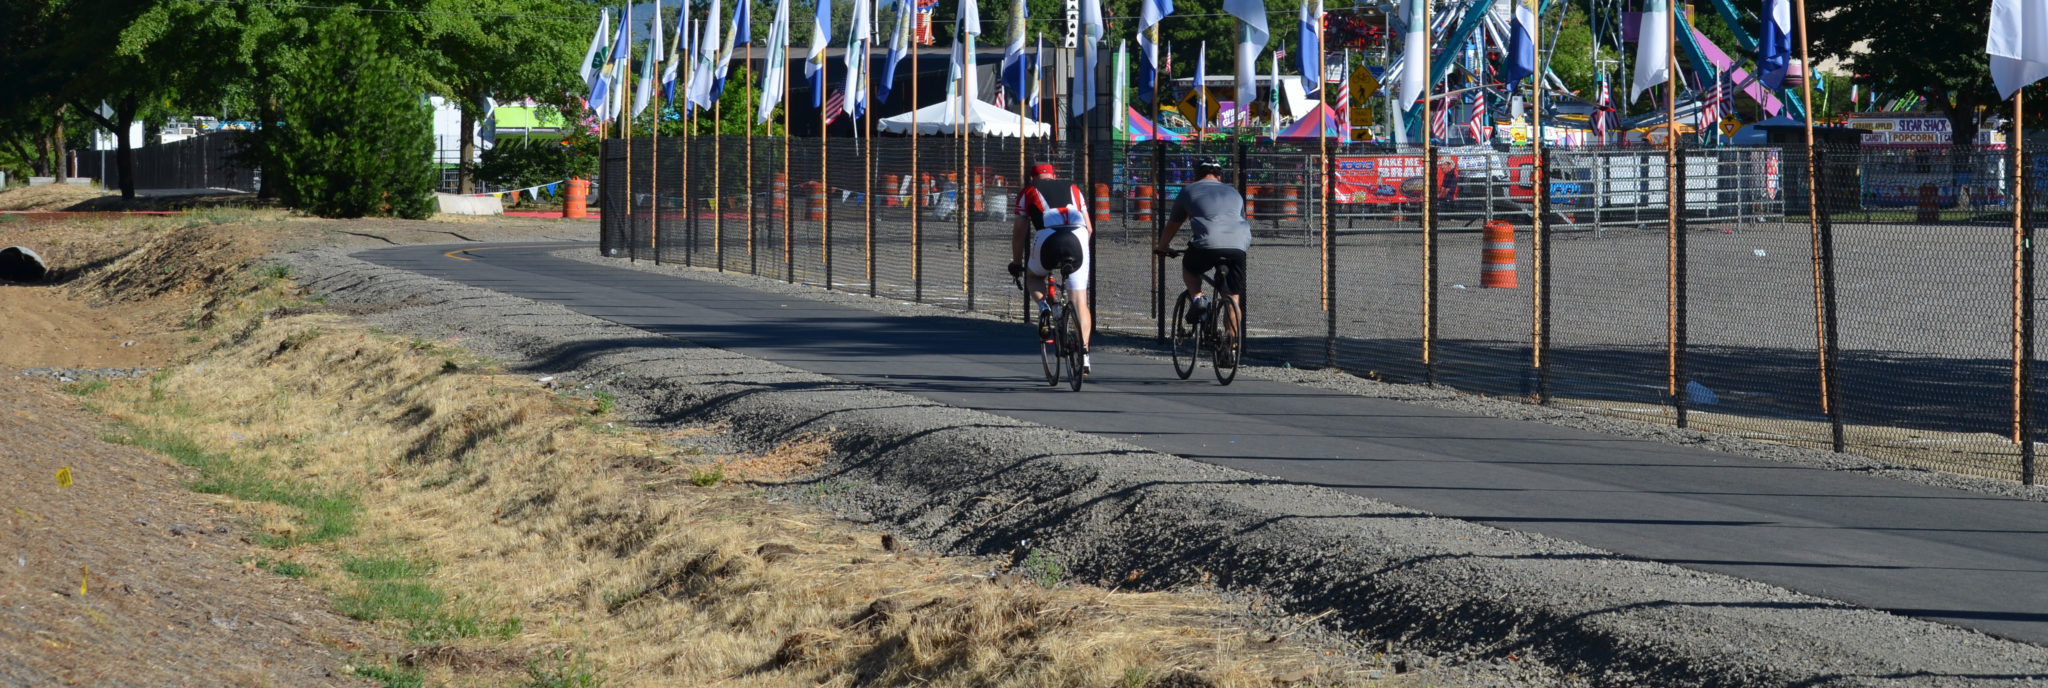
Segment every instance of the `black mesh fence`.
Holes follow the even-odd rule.
[[[1087,190],[1096,213],[1093,289],[1099,329],[1150,338],[1182,288],[1178,265],[1149,253],[1176,196],[1200,160],[1220,161],[1245,197],[1254,237],[1245,298],[1253,363],[1337,367],[1376,379],[1444,384],[1461,390],[1813,448],[1847,450],[1918,466],[1988,477],[2031,480],[2032,389],[2031,289],[2031,243],[2017,244],[2011,201],[2016,169],[2009,150],[1893,150],[1838,145],[1815,148],[1818,186],[1812,185],[1806,147],[1557,149],[1545,155],[1485,149],[1401,150],[1304,142],[1080,143],[953,136],[883,136],[872,139],[666,138],[608,145],[600,190],[605,255],[660,260],[1007,317],[1023,313],[1023,302],[1007,274],[1013,194],[1029,165],[1050,161]]]
[[[262,173],[250,165],[243,154],[245,132],[228,131],[204,134],[172,142],[133,148],[133,181],[135,189],[230,189],[253,192],[259,189]],[[100,179],[103,188],[119,188],[122,184],[117,150],[83,151],[78,156],[79,167],[78,176]]]

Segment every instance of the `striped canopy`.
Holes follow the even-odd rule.
[[[1126,117],[1120,124],[1118,136],[1129,143],[1159,140],[1171,142],[1181,142],[1187,140],[1186,135],[1176,132],[1170,128],[1158,125],[1142,115],[1135,107],[1126,106]]]
[[[1342,131],[1339,126],[1338,114],[1328,104],[1318,103],[1310,113],[1279,131],[1277,138],[1281,140],[1316,140],[1320,137],[1325,136],[1338,141],[1342,141]]]

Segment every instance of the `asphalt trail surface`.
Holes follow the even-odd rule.
[[[1628,555],[1775,584],[1801,592],[2048,645],[2048,504],[1601,435],[1536,423],[1484,417],[1249,378],[1221,388],[1205,370],[1182,382],[1159,360],[1097,353],[1093,378],[1081,393],[1045,387],[1031,338],[1022,325],[956,317],[907,317],[672,276],[555,258],[562,245],[486,245],[386,248],[357,254],[363,260],[561,306],[601,319],[858,383],[1027,421],[1110,437],[1166,453],[1372,497],[1435,514],[1553,536]]]

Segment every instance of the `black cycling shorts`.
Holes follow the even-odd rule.
[[[1229,293],[1242,295],[1245,291],[1245,277],[1246,255],[1245,250],[1229,249],[1212,249],[1191,245],[1185,252],[1183,258],[1183,270],[1192,273],[1205,273],[1219,265],[1229,265],[1223,280],[1223,286]]]

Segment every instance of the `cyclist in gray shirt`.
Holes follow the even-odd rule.
[[[1201,275],[1219,265],[1229,265],[1223,287],[1240,307],[1245,285],[1245,264],[1251,236],[1249,224],[1243,216],[1244,199],[1235,188],[1221,181],[1223,168],[1214,162],[1203,162],[1196,165],[1197,181],[1184,187],[1175,201],[1167,226],[1153,252],[1164,256],[1183,224],[1191,224],[1189,246],[1183,257],[1183,282],[1193,302],[1188,317],[1196,322],[1208,305],[1202,290]],[[1224,323],[1234,332],[1238,323]]]

